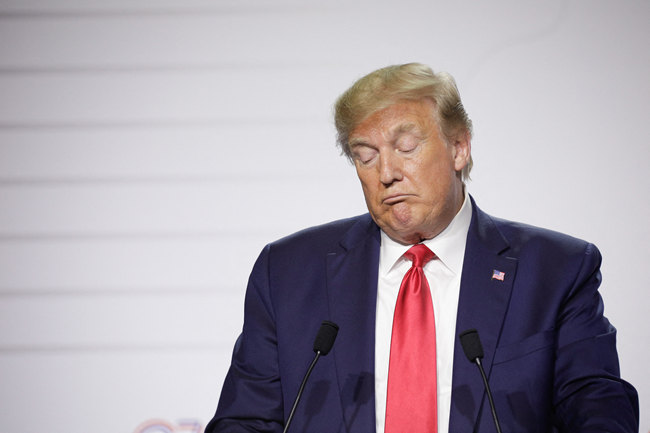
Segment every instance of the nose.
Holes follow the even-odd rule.
[[[402,167],[402,162],[398,155],[394,154],[391,150],[380,155],[379,166],[379,176],[381,183],[387,186],[391,185],[393,182],[402,180],[403,176]]]

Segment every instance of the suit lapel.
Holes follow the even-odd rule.
[[[489,378],[496,347],[500,338],[502,324],[507,310],[518,261],[503,254],[508,248],[508,244],[496,227],[492,219],[477,208],[472,199],[473,215],[468,235],[461,282],[456,331],[456,336],[465,330],[475,328],[479,333],[484,350],[483,365]],[[458,338],[456,337],[454,359],[450,421],[450,431],[474,431],[484,395],[484,386],[476,366],[468,361],[464,354]],[[495,271],[503,274],[503,280],[493,275]]]
[[[340,249],[329,253],[327,257],[327,285],[329,305],[332,320],[339,325],[340,329],[333,351],[336,364],[338,383],[345,427],[342,431],[365,433],[375,430],[374,373],[374,356],[376,296],[380,239],[379,230],[367,214],[348,232],[340,244]]]

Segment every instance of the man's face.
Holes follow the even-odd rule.
[[[350,135],[349,143],[358,176],[361,182],[367,206],[374,220],[386,234],[394,240],[403,244],[412,244],[434,237],[447,227],[462,205],[464,198],[463,186],[459,171],[468,163],[470,155],[470,141],[468,133],[462,134],[448,145],[441,136],[435,119],[433,102],[425,99],[420,101],[405,101],[396,103],[371,115],[358,125]]]

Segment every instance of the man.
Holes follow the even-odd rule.
[[[362,78],[337,100],[335,116],[339,145],[356,166],[369,214],[308,229],[266,246],[255,265],[247,289],[243,331],[236,345],[217,411],[205,432],[281,432],[312,355],[310,349],[322,319],[337,323],[341,329],[332,352],[316,366],[291,424],[292,432],[493,432],[495,427],[479,372],[465,357],[457,336],[467,329],[478,329],[484,350],[483,360],[503,432],[638,432],[638,403],[636,391],[619,377],[614,329],[603,315],[602,299],[598,293],[600,256],[595,246],[562,234],[493,218],[480,210],[464,188],[471,168],[471,125],[452,78],[416,63],[383,68]]]

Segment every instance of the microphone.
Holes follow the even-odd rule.
[[[481,360],[484,355],[483,348],[478,333],[477,329],[469,329],[459,334],[459,336],[463,350],[469,361],[477,365],[481,374],[487,394],[493,417],[497,433],[501,433],[500,423],[499,423],[492,395],[485,372],[482,365]]]
[[[328,321],[323,321],[314,342],[313,349],[316,354],[307,371],[303,379],[284,428],[283,433],[287,432],[299,402],[307,381],[316,363],[320,357],[328,354],[332,347],[337,336],[339,328],[335,323]]]
[[[313,345],[313,351],[318,355],[319,351],[322,356],[327,355],[333,346],[335,339],[336,339],[339,328],[335,323],[328,321],[323,321],[320,328]]]

